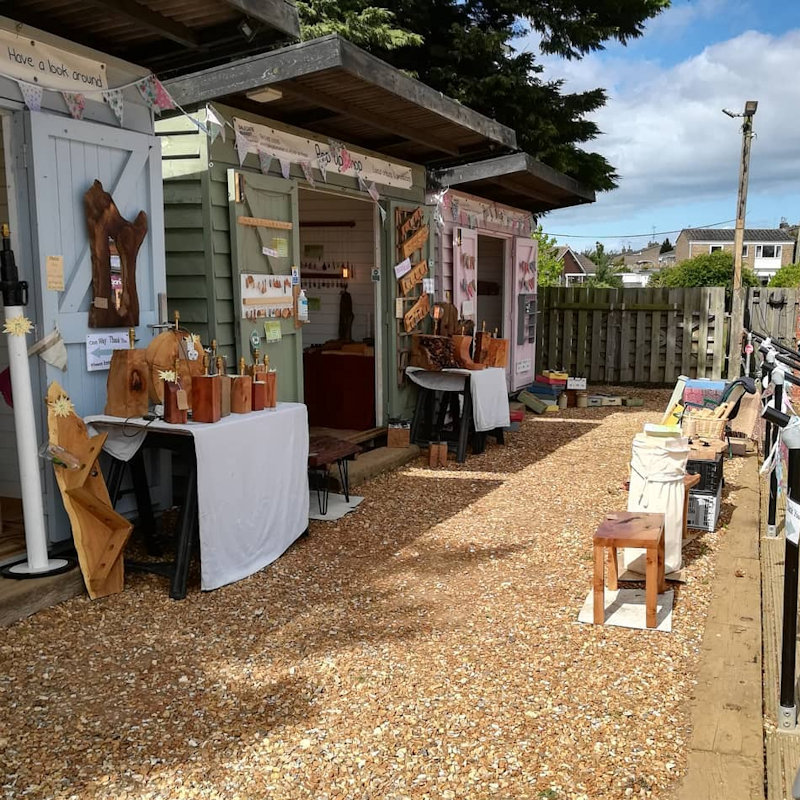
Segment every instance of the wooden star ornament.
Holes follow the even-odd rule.
[[[61,395],[49,403],[51,409],[56,417],[63,418],[69,417],[74,411],[74,407],[69,398],[65,395]]]
[[[32,331],[33,327],[33,323],[29,319],[22,315],[21,315],[5,320],[4,325],[3,332],[10,335],[17,336],[23,336]]]

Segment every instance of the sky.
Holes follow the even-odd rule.
[[[609,95],[607,105],[591,116],[603,133],[584,148],[604,155],[620,173],[618,189],[599,194],[595,204],[552,212],[541,219],[544,230],[579,250],[592,249],[598,239],[609,249],[644,247],[650,238],[674,240],[681,227],[734,227],[741,143],[741,120],[723,115],[721,108],[742,112],[746,100],[757,100],[747,206],[746,227],[777,227],[783,217],[791,223],[800,222],[800,1],[790,0],[673,0],[672,6],[646,25],[645,35],[625,46],[610,43],[604,50],[571,62],[555,56],[538,56],[547,80],[563,79],[565,93],[603,87]],[[532,33],[521,47],[538,50],[538,40]]]

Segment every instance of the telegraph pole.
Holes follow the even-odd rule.
[[[741,291],[742,283],[742,257],[749,173],[750,152],[753,135],[753,119],[759,102],[749,99],[745,104],[743,113],[739,114],[723,109],[724,113],[733,118],[743,117],[742,132],[742,149],[739,170],[736,222],[734,241],[734,265],[730,337],[729,344],[728,379],[739,377],[739,359],[738,354],[739,342],[744,316],[743,299]]]

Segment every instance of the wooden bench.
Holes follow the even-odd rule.
[[[618,571],[617,548],[641,548],[646,550],[646,626],[654,629],[657,625],[657,595],[666,589],[664,566],[665,562],[664,547],[664,514],[622,511],[608,514],[595,532],[593,539],[594,558],[593,607],[594,624],[605,624],[605,588],[604,551],[608,549],[608,565],[609,569],[608,588],[614,592],[618,587]]]

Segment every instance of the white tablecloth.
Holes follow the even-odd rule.
[[[308,526],[309,496],[307,473],[309,438],[306,406],[298,403],[279,403],[276,409],[228,416],[213,424],[193,423],[178,425],[140,419],[124,420],[103,415],[87,417],[85,422],[99,431],[110,433],[105,449],[115,457],[131,458],[143,441],[143,431],[137,445],[132,445],[134,429],[138,428],[193,437],[197,461],[197,478],[202,590],[210,590],[249,576],[277,559]]]
[[[476,431],[489,431],[499,427],[504,428],[510,426],[509,406],[505,370],[500,368],[488,368],[480,370],[447,369],[440,371],[429,371],[416,367],[406,367],[406,373],[413,382],[425,388],[440,391],[463,391],[466,379],[470,378],[470,387],[472,398],[474,426]]]

